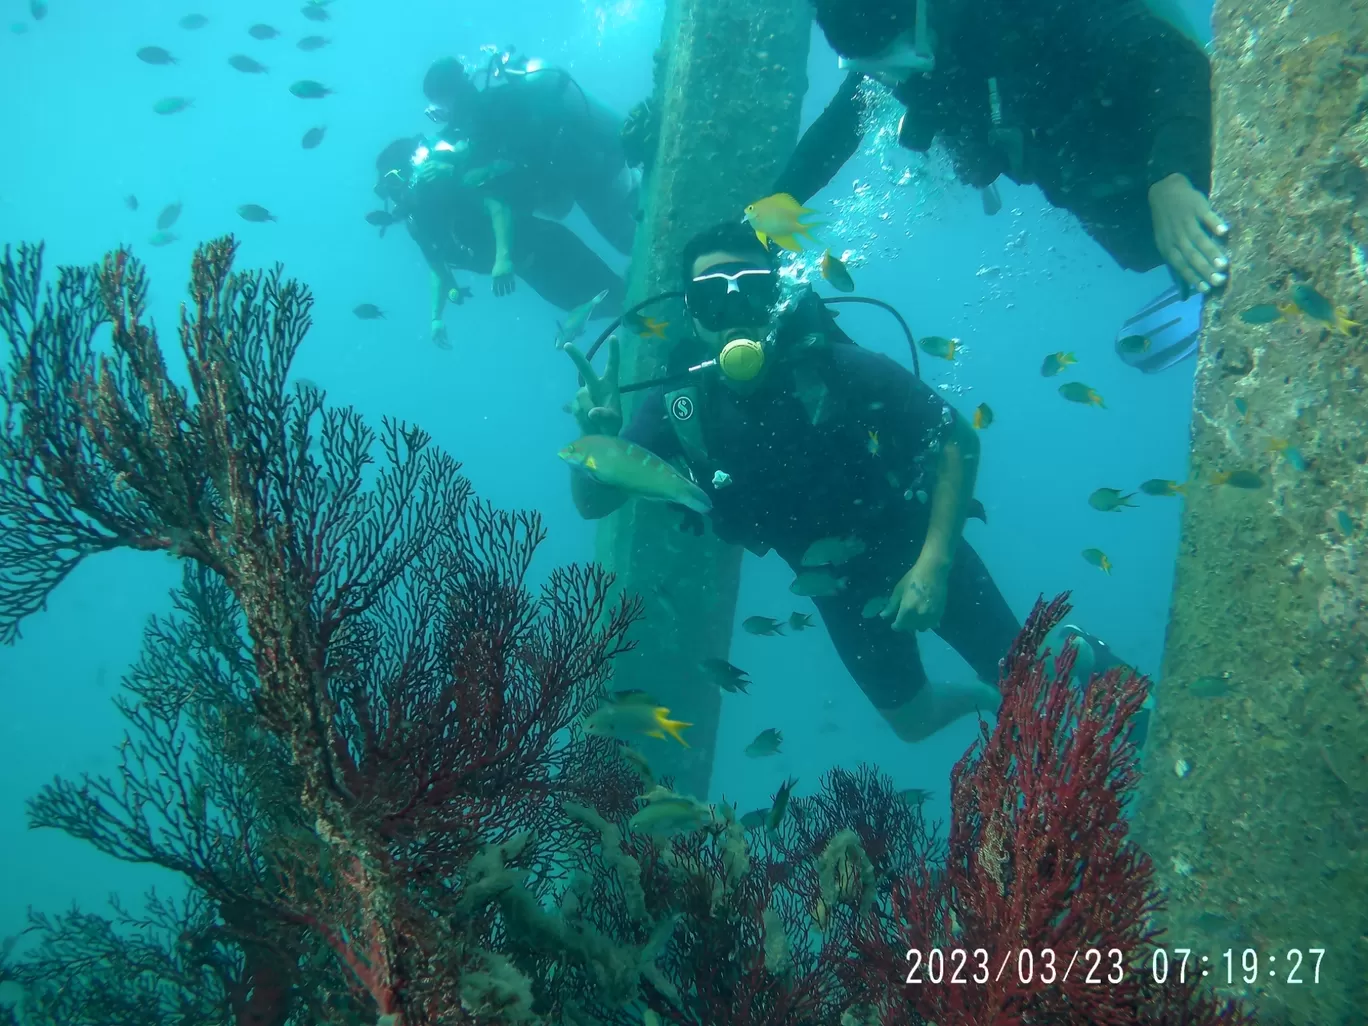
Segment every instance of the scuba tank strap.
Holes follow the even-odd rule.
[[[688,383],[664,393],[666,414],[688,462],[696,468],[708,465],[709,459],[702,423],[700,390],[696,384]]]

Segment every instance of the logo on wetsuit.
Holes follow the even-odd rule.
[[[677,396],[674,400],[671,406],[671,413],[674,418],[679,421],[687,421],[693,417],[695,409],[693,400],[687,396]]]

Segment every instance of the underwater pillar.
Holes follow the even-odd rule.
[[[659,115],[658,150],[644,183],[642,219],[636,235],[629,285],[629,303],[681,288],[681,251],[692,235],[723,220],[739,220],[744,206],[766,194],[797,142],[811,30],[811,12],[806,3],[773,3],[768,0],[673,0],[667,5],[653,100]],[[645,689],[671,709],[671,717],[690,722],[687,750],[673,741],[645,741],[644,751],[657,776],[672,776],[679,791],[707,798],[720,709],[720,692],[698,669],[702,659],[729,655],[742,550],[683,529],[680,509],[634,500],[600,526],[599,559],[645,602],[645,618],[632,632],[638,647],[616,661],[615,689]],[[668,344],[624,328],[619,333],[623,347],[622,381],[631,383],[665,374]],[[669,321],[668,338],[676,339],[689,330],[678,303],[642,311],[646,316]],[[627,395],[625,413],[630,419],[637,396]]]
[[[1368,336],[1343,322],[1368,316],[1368,0],[1217,0],[1215,14],[1215,205],[1232,227],[1230,286],[1207,306],[1195,388],[1191,463],[1173,605],[1137,823],[1168,900],[1166,945],[1191,948],[1223,992],[1251,999],[1263,1025],[1346,1026],[1368,1022],[1368,589]],[[1241,960],[1257,957],[1257,981],[1246,985]],[[1227,986],[1223,952],[1232,949],[1237,982]],[[1325,950],[1317,984],[1312,947]],[[1215,474],[1254,473],[1222,485]],[[1286,982],[1291,969],[1305,982]]]

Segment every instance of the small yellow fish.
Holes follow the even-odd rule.
[[[869,430],[866,445],[868,452],[876,457],[879,453],[880,447],[878,432],[874,430]]]
[[[838,290],[844,293],[854,292],[855,285],[847,267],[842,260],[833,256],[830,250],[827,250],[822,259],[820,266],[822,277]]]
[[[1067,400],[1076,403],[1095,406],[1106,409],[1103,399],[1095,390],[1080,382],[1069,382],[1060,386],[1058,390],[1060,395]]]
[[[1148,351],[1151,345],[1151,339],[1144,335],[1129,335],[1117,341],[1117,350],[1127,355],[1139,355]]]
[[[973,426],[977,429],[981,430],[991,425],[994,419],[994,412],[988,404],[983,403],[976,408],[973,415]]]
[[[1112,568],[1112,564],[1108,556],[1099,549],[1093,548],[1082,550],[1082,557],[1090,564],[1100,569],[1105,573],[1110,574]]]
[[[620,698],[606,701],[597,709],[584,718],[582,725],[587,734],[627,740],[635,736],[645,736],[662,740],[668,734],[685,747],[690,747],[682,736],[682,729],[694,724],[669,718],[669,709],[646,700],[639,701]]]
[[[664,339],[666,330],[669,326],[669,322],[647,317],[642,317],[636,331],[641,338],[651,338]]]
[[[1150,479],[1139,486],[1140,491],[1147,495],[1159,497],[1168,497],[1185,493],[1186,483],[1181,483],[1165,479]]]
[[[1073,353],[1060,351],[1046,356],[1042,363],[1040,375],[1048,377],[1054,376],[1078,361]]]
[[[1211,478],[1213,485],[1225,485],[1246,490],[1256,490],[1262,488],[1264,484],[1262,477],[1254,471],[1240,469],[1242,470],[1216,472]]]
[[[811,241],[816,241],[810,232],[819,225],[803,223],[802,217],[816,212],[803,206],[791,194],[781,193],[762,198],[744,208],[744,216],[762,244],[768,246],[771,241],[782,248],[792,252],[800,252],[803,248],[797,237],[801,236]]]
[[[948,338],[937,336],[926,336],[920,340],[918,344],[922,350],[931,356],[953,361],[959,348],[960,340],[956,338]]]

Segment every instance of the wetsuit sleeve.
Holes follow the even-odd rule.
[[[837,94],[822,113],[804,133],[788,163],[774,186],[774,193],[787,193],[804,203],[829,183],[859,147],[863,134],[860,122],[865,110],[858,89],[864,77],[860,72],[850,72]]]
[[[1114,81],[1113,91],[1133,97],[1141,97],[1152,141],[1148,158],[1148,184],[1153,184],[1175,173],[1182,173],[1201,191],[1210,192],[1212,159],[1212,104],[1210,64],[1206,53],[1193,41],[1145,8],[1144,3],[1089,3],[1074,3],[1076,23],[1085,26],[1085,46],[1100,74]]]
[[[658,388],[649,391],[622,432],[621,437],[625,440],[641,446],[662,459],[669,462],[682,455],[678,439],[667,418],[663,390]]]

